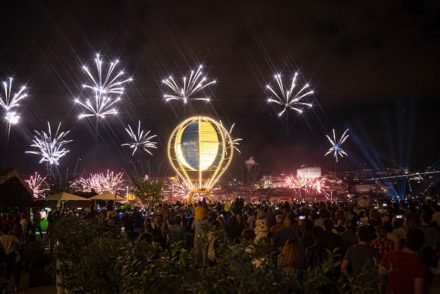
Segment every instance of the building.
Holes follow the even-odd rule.
[[[297,169],[297,178],[304,179],[315,179],[321,177],[322,175],[321,167],[304,167]]]

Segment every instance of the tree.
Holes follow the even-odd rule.
[[[136,194],[143,203],[154,207],[154,204],[162,202],[163,198],[163,182],[161,181],[142,178],[133,178],[132,180],[136,188]]]

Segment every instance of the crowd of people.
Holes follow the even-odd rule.
[[[2,274],[0,281],[0,293],[3,293],[3,290],[11,288],[15,290],[19,289],[23,269],[28,273],[35,272],[36,268],[41,266],[42,264],[47,265],[50,261],[50,256],[44,254],[44,243],[45,241],[43,231],[41,227],[41,214],[37,209],[31,214],[14,210],[1,213],[0,242],[0,266]],[[40,282],[29,279],[29,283],[32,287],[33,282],[37,284]],[[9,282],[13,276],[13,282]],[[38,280],[41,276],[37,277],[34,275]]]
[[[276,260],[276,266],[290,279],[296,279],[304,269],[318,266],[330,258],[339,265],[332,274],[351,283],[356,283],[356,277],[369,271],[373,271],[386,278],[376,286],[389,293],[435,293],[440,290],[440,203],[433,199],[413,200],[397,202],[389,200],[371,202],[366,205],[348,201],[318,202],[299,201],[295,203],[259,201],[246,203],[239,198],[233,201],[215,202],[200,201],[191,205],[180,203],[162,203],[149,208],[137,209],[117,208],[98,211],[93,208],[84,210],[79,213],[72,210],[55,210],[49,214],[49,227],[65,214],[72,214],[85,218],[92,218],[109,226],[120,229],[120,234],[131,240],[141,240],[159,245],[165,249],[174,244],[180,243],[186,248],[192,250],[194,266],[202,268],[215,265],[221,256],[218,250],[218,239],[227,240],[232,251],[239,244],[247,244],[246,252],[253,256],[252,264],[257,268],[266,266],[268,260]],[[15,286],[19,282],[23,248],[29,248],[34,241],[36,232],[40,231],[38,218],[32,220],[25,214],[15,218],[3,217],[0,243],[3,247],[7,281],[15,268]],[[270,249],[270,253],[255,254],[260,246]],[[31,261],[34,253],[26,254]]]
[[[181,242],[188,248],[193,250],[195,266],[203,267],[215,264],[217,257],[216,240],[221,236],[227,239],[232,249],[235,243],[246,242],[250,244],[246,249],[249,253],[255,252],[255,248],[260,245],[270,247],[277,256],[277,266],[293,278],[304,269],[319,265],[331,256],[341,265],[335,274],[352,282],[366,269],[375,270],[386,275],[387,279],[383,286],[390,293],[421,293],[438,290],[440,271],[439,265],[440,251],[440,203],[433,199],[413,200],[399,202],[389,201],[374,201],[366,205],[348,201],[326,202],[284,202],[280,203],[261,201],[246,203],[240,198],[232,201],[209,203],[203,200],[193,205],[176,204],[161,204],[153,208],[126,212],[122,210],[110,210],[105,213],[89,212],[87,217],[94,215],[107,224],[113,226],[120,225],[127,238],[143,240],[159,244],[165,248],[171,244]],[[256,267],[264,266],[269,257],[262,255],[254,258],[253,262]]]

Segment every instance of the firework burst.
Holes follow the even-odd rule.
[[[296,177],[291,175],[285,178],[285,182],[287,187],[294,190],[299,191],[303,191],[310,194],[321,194],[328,198],[329,192],[328,194],[327,178],[323,177],[317,178],[306,178]]]
[[[113,194],[124,190],[124,180],[123,173],[120,172],[116,173],[107,169],[106,174],[102,173],[97,173],[91,174],[86,178],[81,177],[81,178],[75,180],[72,185],[72,188],[80,190],[86,192],[90,192],[94,191],[99,194],[106,192],[109,192]]]
[[[93,98],[87,98],[84,102],[79,99],[75,99],[75,103],[84,108],[86,112],[79,115],[79,119],[89,117],[104,118],[109,115],[115,115],[118,113],[114,105],[121,100],[120,96],[124,93],[124,84],[133,80],[130,78],[125,79],[123,70],[118,72],[115,70],[120,61],[117,60],[111,61],[106,71],[102,68],[104,63],[97,53],[95,60],[96,69],[93,73],[87,66],[83,66],[83,71],[86,73],[89,83],[81,85],[83,88],[90,90],[93,94]]]
[[[41,175],[36,172],[34,174],[29,177],[30,178],[25,180],[25,182],[26,182],[33,193],[33,197],[37,199],[39,198],[43,198],[44,196],[44,192],[50,190],[46,181],[46,177],[42,177]]]
[[[127,143],[122,144],[121,146],[127,146],[131,149],[133,149],[132,156],[134,155],[138,148],[141,148],[146,152],[151,155],[152,155],[151,151],[148,149],[156,149],[157,147],[157,142],[152,141],[153,138],[157,137],[157,135],[150,135],[150,130],[145,132],[145,131],[141,129],[141,123],[139,120],[138,124],[138,128],[136,134],[133,130],[129,124],[127,129],[126,127],[125,129],[132,141]]]
[[[188,79],[185,75],[182,80],[183,84],[179,86],[176,82],[172,76],[171,76],[166,79],[162,80],[162,83],[168,87],[173,93],[171,94],[164,94],[164,98],[166,102],[173,100],[177,100],[181,101],[185,104],[190,100],[200,100],[208,102],[210,101],[210,97],[191,97],[195,94],[201,91],[210,85],[216,83],[216,80],[208,81],[206,76],[203,76],[201,64],[196,71],[192,70]]]
[[[9,125],[13,125],[18,123],[21,117],[13,110],[17,109],[20,105],[20,101],[26,98],[28,95],[26,91],[26,86],[22,86],[17,92],[13,92],[13,79],[9,78],[8,80],[3,82],[3,95],[0,95],[0,105],[6,113],[5,118]]]
[[[49,163],[51,165],[58,165],[60,159],[66,155],[70,151],[62,147],[73,141],[71,140],[65,140],[66,136],[70,133],[70,130],[62,132],[60,132],[61,123],[59,123],[57,128],[54,134],[52,134],[51,124],[47,121],[48,128],[48,132],[35,130],[35,135],[31,145],[30,146],[39,150],[35,151],[26,151],[26,153],[35,154],[41,156],[40,163],[45,162]]]
[[[309,89],[309,83],[305,84],[299,91],[294,91],[297,85],[297,81],[298,73],[296,72],[293,77],[291,84],[289,88],[285,88],[280,74],[276,74],[274,77],[277,83],[279,92],[278,94],[269,84],[265,87],[276,97],[272,98],[272,97],[267,98],[267,103],[274,103],[282,106],[282,110],[278,114],[278,116],[282,116],[288,109],[294,110],[301,114],[303,111],[304,106],[312,107],[311,103],[302,102],[302,99],[314,93],[314,91]]]
[[[344,156],[348,156],[348,154],[341,148],[342,144],[346,141],[349,136],[347,133],[348,133],[349,129],[346,129],[342,135],[339,140],[337,140],[335,132],[334,128],[332,131],[333,137],[332,139],[329,135],[326,135],[327,139],[328,139],[331,145],[330,149],[328,151],[325,155],[326,157],[329,153],[330,155],[332,152],[335,159],[337,163],[339,155],[342,159]]]
[[[170,184],[168,185],[169,193],[169,194],[173,200],[183,200],[187,198],[190,192],[190,190],[177,176],[176,178],[172,180]]]

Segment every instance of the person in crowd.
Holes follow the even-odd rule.
[[[26,240],[26,236],[28,231],[29,223],[28,218],[26,213],[21,213],[20,216],[20,224],[21,228],[22,236],[21,236],[23,240]]]
[[[325,229],[322,238],[322,240],[324,247],[332,252],[336,249],[341,249],[342,247],[342,242],[340,237],[336,232],[334,229],[333,220],[326,218],[323,223]]]
[[[341,246],[342,246],[341,250],[341,254],[345,254],[345,253],[348,249],[349,248],[357,243],[357,235],[355,229],[356,226],[355,221],[351,220],[352,221],[346,221],[345,224],[345,231],[339,234],[341,241]]]
[[[39,237],[43,240],[43,235],[41,225],[41,215],[40,210],[36,210],[33,214],[33,216],[32,220],[35,231],[39,233]]]
[[[270,235],[272,240],[273,240],[279,231],[279,230],[283,228],[283,217],[281,214],[277,214],[275,215],[275,219],[276,223],[275,224],[271,226],[270,231]]]
[[[184,238],[184,234],[182,226],[182,222],[181,218],[178,214],[177,216],[172,217],[168,225],[168,240],[169,244],[175,244],[179,242],[183,242]]]
[[[256,237],[254,230],[250,229],[251,228],[247,228],[242,231],[241,238],[242,236],[242,241],[246,245],[245,252],[251,255],[252,255],[252,264],[257,268],[259,268],[266,264],[267,260],[267,257],[264,251],[259,250],[255,244],[255,235]]]
[[[440,230],[432,220],[432,214],[430,211],[426,211],[420,216],[421,222],[420,229],[423,233],[425,237],[425,241],[422,246],[422,249],[426,247],[434,248],[437,244],[440,244]]]
[[[315,241],[313,237],[313,232],[314,226],[313,221],[310,221],[312,220],[305,218],[307,219],[302,220],[299,229],[299,234],[305,248],[307,248],[311,246],[315,243]]]
[[[419,229],[411,229],[406,236],[406,242],[404,248],[400,250],[397,250],[384,257],[381,263],[382,271],[388,273],[387,293],[412,294],[410,293],[421,294],[426,293],[426,283],[428,278],[429,272],[428,268],[416,254],[423,244],[425,238],[423,232]]]
[[[285,276],[289,279],[295,279],[299,273],[300,269],[302,263],[300,249],[297,241],[293,239],[288,239],[285,244],[282,251],[279,255],[277,261],[277,265],[282,271]]]
[[[278,248],[282,248],[287,241],[287,240],[292,239],[298,239],[297,234],[292,225],[293,221],[293,217],[291,215],[287,215],[286,217],[285,215],[283,222],[283,226],[278,232],[273,241],[275,246]]]
[[[244,225],[242,221],[242,217],[241,214],[237,213],[233,215],[232,215],[229,220],[226,226],[226,231],[227,233],[229,238],[234,241],[238,242],[242,232],[244,228]]]
[[[110,226],[115,226],[117,221],[117,213],[115,209],[111,206],[109,206],[107,210],[106,219],[105,219],[107,224]]]
[[[210,265],[214,265],[216,263],[217,259],[217,254],[218,238],[217,234],[222,230],[220,222],[217,220],[215,220],[211,222],[207,237],[208,239],[208,248],[207,257]]]
[[[379,226],[376,228],[376,232],[377,238],[371,243],[371,247],[375,248],[378,251],[380,259],[381,259],[387,255],[394,250],[394,243],[386,238],[387,234],[387,229],[383,226]]]
[[[21,255],[19,251],[19,247],[21,243],[14,231],[10,226],[6,226],[1,230],[5,233],[0,236],[0,243],[4,251],[6,263],[5,278],[9,281],[11,277],[12,272],[14,269],[14,291],[17,291],[19,286],[21,275]]]
[[[185,211],[184,216],[182,220],[182,225],[184,232],[184,238],[185,248],[190,249],[194,247],[194,242],[193,244],[194,238],[194,230],[192,225],[194,221],[194,217],[193,212],[191,208],[187,208]]]
[[[317,226],[318,226],[325,230],[324,224],[324,220],[325,220],[329,218],[329,214],[327,210],[321,210],[323,211],[318,211],[316,212],[318,216],[315,220],[314,225]]]
[[[255,222],[255,235],[256,235],[254,240],[255,244],[258,244],[259,242],[266,241],[268,237],[269,231],[266,215],[265,211],[261,209],[257,211],[257,218]]]
[[[308,267],[314,267],[318,266],[327,258],[328,258],[330,252],[325,248],[322,242],[322,237],[324,233],[324,231],[321,227],[317,226],[313,226],[313,236],[314,244],[306,249],[305,256],[305,265]]]
[[[159,213],[153,217],[152,224],[152,232],[154,242],[160,244],[162,248],[166,248],[166,224],[163,217],[161,213]]]
[[[342,216],[338,218],[336,224],[334,228],[337,234],[340,234],[344,232],[346,228],[346,225],[345,227],[346,220],[344,216]]]
[[[393,229],[392,233],[395,237],[393,238],[398,241],[395,247],[396,248],[402,249],[405,243],[406,239],[406,231],[403,226],[404,222],[403,214],[399,214],[394,217],[393,222]]]
[[[374,234],[373,229],[369,226],[363,225],[358,228],[358,243],[349,248],[346,253],[341,263],[340,268],[341,272],[348,278],[354,277],[361,273],[361,271],[365,270],[368,266],[373,264],[379,260],[379,252],[374,248],[370,246],[370,243],[373,238]]]
[[[196,267],[200,266],[204,267],[208,265],[208,235],[209,225],[208,221],[206,217],[206,209],[201,206],[196,206],[195,211],[194,221],[192,225],[194,232],[194,262]]]
[[[432,215],[432,219],[434,224],[439,228],[440,228],[440,206],[438,202],[437,205],[434,206],[434,211]]]

